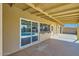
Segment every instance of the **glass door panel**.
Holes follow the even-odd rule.
[[[36,23],[32,22],[32,35],[37,35],[38,33],[38,23]]]
[[[21,20],[21,46],[23,46],[31,43],[31,21]]]
[[[30,44],[31,42],[31,37],[27,37],[25,38],[21,38],[21,46],[23,46],[27,44]]]
[[[39,40],[38,39],[38,23],[34,22],[32,22],[32,42]]]
[[[32,36],[32,42],[34,42],[38,40],[38,36]]]
[[[29,21],[22,20],[21,23],[21,34],[22,36],[26,36],[31,35],[31,22]]]

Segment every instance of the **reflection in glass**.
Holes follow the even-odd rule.
[[[22,36],[31,35],[31,22],[29,21],[22,20],[21,23],[21,34]]]
[[[24,20],[21,20],[21,46],[23,46],[29,44],[38,40],[38,23],[33,22]]]
[[[31,37],[27,37],[25,38],[21,38],[21,46],[27,45],[27,44],[31,43]]]
[[[32,35],[37,35],[38,33],[38,23],[32,22]]]
[[[21,20],[21,25],[27,25],[27,27],[31,27],[31,21]]]
[[[38,36],[32,36],[32,42],[37,41],[38,40]]]
[[[44,24],[40,24],[40,31],[42,32],[46,32],[50,31],[50,25]]]

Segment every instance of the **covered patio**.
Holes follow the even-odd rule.
[[[77,4],[69,3],[49,3],[51,4],[47,3],[18,3],[20,4],[16,3],[12,3],[8,4],[8,3],[6,4],[2,4],[3,8],[3,25],[4,23],[3,28],[3,55],[6,56],[4,55],[11,56],[79,56],[79,4],[75,3]],[[77,24],[77,26],[72,28],[70,27],[65,27],[65,24]]]

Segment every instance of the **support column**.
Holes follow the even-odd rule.
[[[77,40],[79,40],[79,25],[77,28]],[[79,23],[78,22],[78,24],[79,24]]]
[[[56,24],[56,34],[58,34],[58,24]]]
[[[60,34],[62,33],[63,26],[62,26],[58,24],[57,27],[57,33]]]
[[[61,33],[62,34],[63,34],[64,26],[62,26]]]

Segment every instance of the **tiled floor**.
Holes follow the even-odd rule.
[[[13,56],[79,56],[79,43],[70,42],[59,40],[54,39],[50,39],[48,40],[47,40],[41,43],[28,48],[25,48],[24,50],[17,52],[13,54],[10,55]]]

